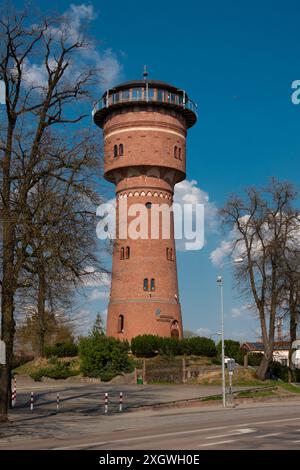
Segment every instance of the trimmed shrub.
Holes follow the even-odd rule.
[[[161,355],[174,356],[186,354],[190,355],[212,357],[216,356],[216,347],[214,341],[208,338],[202,337],[193,337],[180,340],[168,337],[162,337],[151,335],[141,335],[132,339],[131,344],[131,350],[134,355],[138,357],[155,357],[158,353]]]
[[[48,367],[43,367],[32,373],[30,375],[31,378],[36,381],[41,381],[43,377],[47,377],[58,380],[59,379],[65,379],[72,376],[78,375],[78,372],[72,370],[71,366],[72,366],[71,362],[63,362],[57,359],[57,357],[53,357]]]
[[[30,376],[34,381],[41,381],[43,377],[46,377],[49,369],[45,367],[43,368],[41,368],[36,371],[31,373]]]
[[[215,344],[213,340],[205,337],[194,337],[182,340],[182,345],[183,353],[189,355],[201,356],[212,357],[216,356],[216,348]]]
[[[263,354],[261,353],[253,353],[248,355],[248,363],[249,365],[254,367],[259,366],[263,357]]]
[[[183,344],[183,340],[179,340],[174,338],[164,337],[162,337],[158,339],[158,352],[160,355],[173,356],[181,355],[183,350],[182,346]]]
[[[131,350],[133,354],[137,357],[153,357],[157,355],[159,345],[161,345],[161,339],[163,339],[158,336],[152,335],[141,335],[134,337],[131,341]]]
[[[52,356],[61,357],[73,357],[78,355],[78,347],[76,344],[72,343],[57,343],[57,344],[53,346],[49,346],[45,347],[45,356],[48,358]]]
[[[235,360],[238,364],[243,365],[244,361],[244,353],[241,351],[239,342],[234,340],[227,339],[224,341],[225,351],[225,356],[235,359]],[[221,356],[221,340],[218,344],[217,349],[218,355]]]
[[[117,375],[133,371],[133,362],[128,358],[129,346],[128,341],[120,341],[112,337],[105,337],[104,335],[96,334],[80,340],[79,347],[79,354],[81,362],[81,371],[85,376],[92,377],[97,377],[104,381],[110,380]]]
[[[271,378],[277,378],[285,382],[288,382],[288,373],[289,369],[288,366],[284,366],[280,363],[276,361],[273,361],[270,366],[269,371]],[[292,381],[295,382],[299,382],[300,380],[300,370],[292,370]]]

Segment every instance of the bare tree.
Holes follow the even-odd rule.
[[[39,353],[40,345],[40,323],[39,314],[34,306],[29,306],[26,310],[24,318],[20,319],[17,325],[15,343],[19,352],[33,353],[35,355]],[[60,342],[74,342],[74,328],[69,316],[64,313],[66,312],[58,311],[53,312],[51,311],[45,310],[43,320],[45,346],[52,346]]]
[[[289,365],[289,375],[288,373],[289,382],[292,382],[293,370],[292,358],[293,350],[292,344],[297,338],[297,331],[299,323],[300,309],[300,220],[299,217],[295,224],[294,230],[290,234],[290,242],[282,257],[282,275],[284,282],[284,287],[281,298],[281,302],[282,318],[287,318],[289,326],[289,333],[290,345],[288,367]]]
[[[96,206],[102,201],[95,189],[94,176],[99,170],[99,157],[95,156],[97,148],[92,145],[93,137],[89,135],[81,139],[77,146],[72,145],[71,157],[73,165],[55,178],[51,175],[45,175],[34,187],[28,197],[26,222],[18,227],[17,234],[18,243],[23,244],[24,237],[27,248],[22,268],[21,285],[24,285],[30,303],[36,304],[37,318],[39,322],[39,355],[44,356],[44,340],[46,332],[44,319],[46,310],[54,311],[60,308],[69,310],[73,307],[74,289],[83,288],[86,275],[85,266],[93,266],[98,272],[104,270],[99,260],[95,234],[96,222]],[[69,160],[64,155],[65,149],[59,144],[56,150],[62,160]],[[53,155],[54,149],[52,139],[51,151]]]
[[[74,30],[67,23],[66,18],[52,18],[34,19],[24,13],[4,12],[0,20],[0,79],[4,82],[5,88],[4,122],[0,130],[0,181],[2,246],[1,311],[2,326],[1,337],[6,345],[6,365],[2,367],[0,381],[0,420],[7,419],[14,334],[15,329],[14,314],[14,301],[21,271],[26,258],[31,235],[24,230],[21,243],[18,239],[19,226],[30,224],[31,213],[28,209],[28,198],[39,181],[47,175],[57,178],[64,178],[64,173],[77,163],[72,161],[72,151],[66,153],[63,158],[55,152],[51,155],[51,143],[58,129],[61,129],[60,141],[70,143],[70,125],[78,123],[88,114],[84,112],[85,101],[92,98],[91,89],[96,83],[95,78],[99,72],[82,66],[78,72],[74,67],[81,51],[86,49],[87,44],[81,33],[74,37]],[[46,78],[41,82],[34,81],[30,75],[32,63],[38,61]]]
[[[264,356],[256,374],[260,379],[264,379],[273,357],[276,318],[280,309],[282,296],[285,282],[282,273],[282,265],[284,253],[288,249],[298,216],[292,204],[296,197],[295,187],[288,183],[282,183],[272,178],[267,188],[262,189],[250,188],[246,190],[244,198],[232,196],[220,213],[224,223],[231,228],[233,250],[243,258],[243,262],[237,265],[235,275],[237,284],[243,294],[252,297],[259,318],[264,350]]]

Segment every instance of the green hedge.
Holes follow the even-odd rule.
[[[224,342],[225,356],[235,359],[236,363],[243,365],[244,361],[244,353],[241,351],[239,342],[234,340],[226,339]],[[217,348],[218,356],[221,357],[221,340],[218,344]]]
[[[189,355],[202,356],[211,357],[215,357],[217,352],[215,344],[213,340],[205,337],[193,337],[182,340],[182,345],[183,353]]]
[[[120,341],[112,337],[105,337],[104,335],[96,334],[90,336],[85,338],[82,338],[79,344],[79,354],[81,362],[81,371],[84,376],[100,378],[103,381],[108,381],[117,375],[122,373],[131,372],[133,369],[133,362],[128,358],[129,346],[128,341]]]
[[[153,357],[157,355],[158,351],[158,347],[160,338],[158,336],[150,335],[141,335],[134,337],[131,341],[131,350],[133,354],[137,357]]]
[[[132,339],[131,344],[131,350],[134,355],[138,357],[153,357],[158,354],[163,355],[176,356],[185,354],[190,355],[212,357],[216,356],[216,347],[214,341],[208,338],[202,337],[193,337],[180,340],[172,338],[155,336],[153,335],[141,335]]]
[[[78,355],[78,347],[76,344],[72,343],[57,343],[57,344],[53,346],[49,346],[45,347],[45,356],[48,358],[52,356],[61,357],[73,357]]]
[[[41,381],[42,377],[46,377],[58,380],[59,379],[65,379],[72,376],[78,375],[78,372],[72,370],[72,362],[63,362],[56,358],[53,358],[50,365],[46,367],[43,367],[32,373],[30,375],[31,378],[36,381]]]
[[[248,365],[255,367],[255,366],[259,366],[263,357],[263,354],[261,353],[253,353],[248,355]]]
[[[288,374],[289,368],[276,361],[275,361],[271,363],[269,370],[271,377],[276,377],[280,379],[285,382],[288,382]],[[300,380],[300,371],[299,369],[297,370],[293,370],[292,373],[292,382],[299,382]]]

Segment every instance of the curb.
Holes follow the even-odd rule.
[[[220,396],[220,400],[213,399],[209,400],[210,397],[214,397],[219,395],[210,395],[197,398],[186,399],[182,400],[177,400],[169,402],[158,403],[153,405],[131,406],[126,407],[127,412],[143,411],[150,410],[176,408],[180,408],[196,406],[201,407],[210,407],[213,405],[222,407],[221,398],[221,393]],[[271,402],[294,401],[300,401],[300,394],[292,394],[288,396],[276,397],[259,397],[255,398],[251,397],[247,398],[248,397],[242,398],[234,397],[235,394],[239,393],[239,391],[233,393],[233,401],[228,404],[227,408],[233,408],[238,406],[242,404],[260,403]],[[249,391],[261,390],[265,390],[272,389],[272,386],[267,386],[265,387],[261,387],[257,389],[250,389]],[[247,389],[242,391],[248,391]]]

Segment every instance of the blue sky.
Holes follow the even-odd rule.
[[[300,107],[291,103],[291,83],[300,78],[299,44],[300,40],[299,16],[300,4],[297,0],[286,1],[272,0],[242,2],[237,0],[195,1],[156,1],[142,3],[135,0],[128,2],[115,2],[94,1],[87,3],[98,15],[90,24],[90,32],[98,41],[97,50],[104,63],[108,59],[112,69],[110,76],[113,82],[141,78],[143,64],[147,64],[151,78],[165,81],[185,89],[193,100],[198,103],[199,121],[188,133],[187,179],[196,180],[199,188],[208,193],[211,202],[220,207],[231,192],[239,192],[244,186],[265,184],[268,177],[273,176],[299,183],[300,126]],[[221,233],[206,233],[206,246],[198,252],[178,252],[179,281],[184,327],[209,334],[219,331],[219,295],[215,280],[221,269],[212,266],[209,255],[225,236]],[[230,267],[223,268],[224,280],[226,322],[225,328],[226,336],[241,340],[256,338],[257,321],[244,307],[245,302],[233,287]],[[83,309],[93,318],[97,311],[105,311],[107,299],[98,299],[94,289],[90,299],[83,302]],[[43,11],[52,8],[64,13],[70,6],[70,2],[62,0],[36,2]],[[73,1],[78,6],[84,2]],[[14,1],[18,7],[22,2]]]

